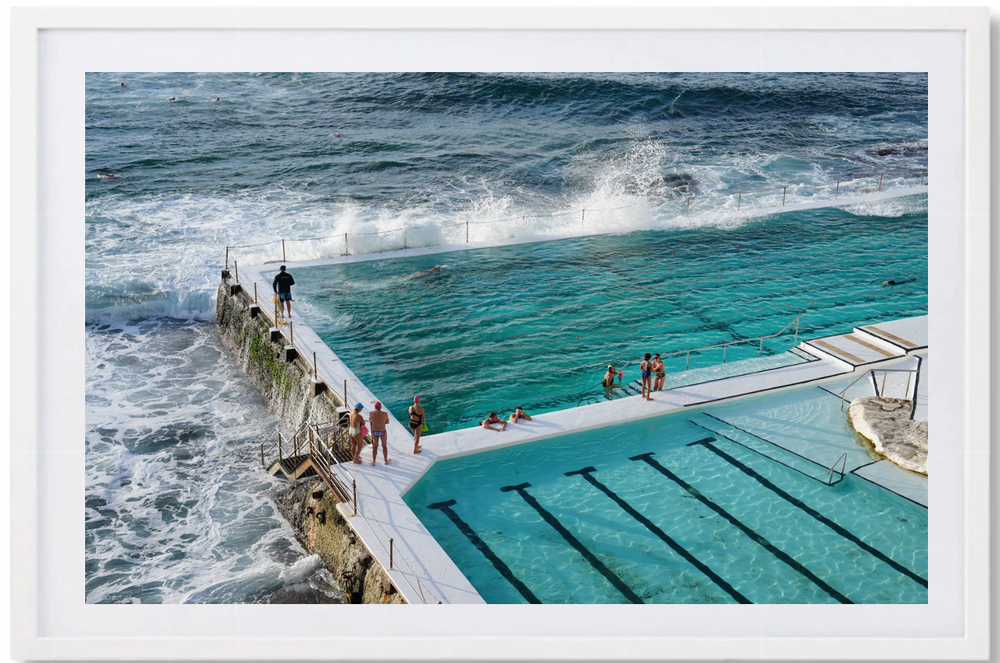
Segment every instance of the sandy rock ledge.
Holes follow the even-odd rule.
[[[926,475],[928,447],[927,443],[928,427],[926,421],[910,420],[910,401],[901,399],[868,396],[853,400],[848,411],[849,422],[858,433],[872,443],[876,451],[903,468]]]

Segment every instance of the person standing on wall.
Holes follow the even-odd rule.
[[[376,465],[379,443],[380,440],[381,442],[385,465],[393,461],[387,454],[387,425],[389,421],[389,414],[382,410],[382,404],[377,401],[374,404],[374,410],[370,413],[369,420],[371,424],[372,446],[372,458],[371,465]]]
[[[422,449],[420,445],[420,440],[421,434],[426,426],[426,418],[424,409],[420,406],[421,398],[415,395],[413,405],[409,407],[408,413],[409,415],[409,426],[414,436],[414,447],[413,454],[421,453]]]
[[[279,272],[274,279],[273,284],[274,291],[278,299],[280,317],[286,317],[282,310],[283,308],[287,308],[287,317],[291,318],[291,303],[292,299],[291,292],[291,287],[295,282],[291,274],[286,271],[286,265],[281,265]]]

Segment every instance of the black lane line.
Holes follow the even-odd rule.
[[[554,529],[618,590],[633,603],[645,603],[642,599],[631,590],[624,582],[591,552],[558,521],[552,514],[542,507],[536,499],[525,491],[530,486],[529,482],[517,485],[503,487],[499,490],[505,492],[516,491],[531,507],[535,509],[550,526]]]
[[[824,470],[830,469],[816,461],[791,450],[768,439],[744,429],[707,412],[703,412],[702,414],[736,430],[740,431],[752,437],[762,441],[770,445],[809,462]]]
[[[685,482],[655,460],[651,458],[652,452],[629,458],[633,461],[642,460],[680,486],[706,506],[735,526],[750,538],[826,592],[840,603],[853,604],[851,600],[837,591],[790,556],[776,547],[768,540],[748,527],[740,521],[704,496],[696,489]]]
[[[593,467],[587,467],[580,470],[565,473],[566,476],[581,475],[592,485],[597,488],[613,500],[625,511],[663,541],[672,549],[703,573],[714,583],[721,588],[740,604],[751,604],[752,602],[744,596],[669,536],[666,533],[605,485],[593,477],[590,473],[597,470]]]
[[[536,604],[542,603],[513,573],[510,569],[489,547],[450,507],[457,503],[454,499],[429,505],[428,508],[440,510],[448,517],[469,540],[493,565],[503,578],[507,580],[529,603]]]
[[[856,544],[867,552],[923,586],[928,588],[928,581],[914,572],[895,561],[880,551],[868,544],[840,525],[824,516],[801,501],[786,492],[744,464],[713,445],[709,442],[701,441],[701,445],[708,449],[782,498],[822,523],[844,538]]]

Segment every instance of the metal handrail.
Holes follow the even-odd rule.
[[[833,485],[832,478],[832,474],[837,464],[843,460],[843,464],[840,473],[841,477],[840,480],[843,480],[846,472],[846,468],[847,452],[844,452],[831,466],[826,476],[828,477],[827,484],[829,485]]]
[[[840,392],[841,400],[841,411],[843,411],[846,398],[846,392],[859,381],[867,377],[871,376],[873,381],[873,388],[877,397],[884,397],[886,374],[890,372],[906,373],[910,374],[904,396],[908,396],[910,392],[910,386],[912,377],[919,374],[919,363],[920,359],[918,356],[918,368],[912,369],[883,369],[873,368],[860,375]],[[884,376],[881,390],[879,390],[877,379],[875,376],[876,371],[882,372]],[[911,400],[911,415],[915,407],[916,393],[914,389],[914,394]]]
[[[763,336],[744,339],[690,349],[661,354],[661,358],[663,358],[687,353],[687,361],[685,370],[688,370],[690,361],[690,353],[723,347],[724,348],[723,363],[726,363],[726,352],[729,345],[759,341],[760,343],[760,349],[759,356],[762,356],[763,340],[781,335],[794,323],[796,328],[793,343],[793,348],[797,343],[797,338],[799,330],[799,322],[800,318],[809,315],[804,313],[795,318],[779,331],[773,334]]]

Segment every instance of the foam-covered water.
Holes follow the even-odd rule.
[[[927,161],[927,79],[920,74],[276,74],[96,73],[87,75],[86,240],[88,382],[87,387],[87,597],[89,601],[252,601],[327,600],[326,575],[296,544],[266,496],[275,488],[252,459],[261,435],[276,425],[215,337],[213,297],[227,247],[287,240],[291,260],[341,254],[347,232],[351,254],[464,240],[466,220],[476,240],[501,241],[514,237],[647,230],[669,233],[707,227],[738,234],[747,225],[746,207],[773,208],[786,184],[790,201],[817,200],[866,188],[875,190],[880,172],[886,188],[916,184]],[[853,213],[890,219],[923,211],[923,198],[874,202]],[[279,258],[279,244],[235,249],[231,259],[249,263]],[[689,217],[682,206],[694,194]]]

